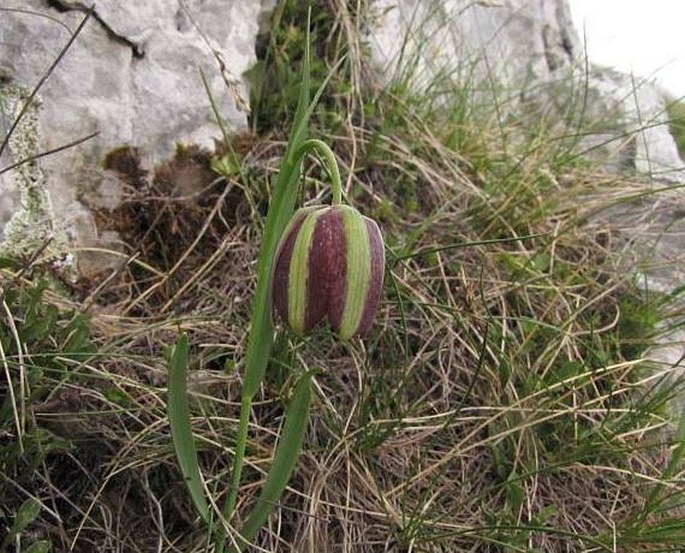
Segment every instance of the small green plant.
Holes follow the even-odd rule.
[[[333,9],[324,2],[316,1],[285,0],[277,3],[271,18],[272,32],[258,44],[258,61],[250,70],[248,75],[250,82],[251,125],[256,132],[264,132],[276,126],[286,128],[293,126],[296,119],[291,108],[297,103],[300,91],[300,80],[306,62],[313,83],[329,82],[328,92],[317,106],[313,106],[312,117],[323,120],[326,128],[335,130],[341,127],[340,113],[345,112],[341,99],[351,91],[345,80],[344,64],[338,62],[347,55],[344,42],[337,36],[340,32]],[[311,45],[315,45],[315,55],[304,61]],[[330,69],[336,62],[338,69],[333,75]]]
[[[300,94],[292,132],[275,187],[275,194],[266,219],[259,259],[257,287],[247,349],[239,425],[230,485],[215,540],[218,551],[225,549],[226,528],[230,526],[239,491],[252,402],[264,378],[274,340],[272,305],[287,325],[300,334],[310,331],[325,316],[344,339],[367,333],[380,299],[384,266],[383,242],[377,225],[351,207],[342,205],[342,186],[336,156],[325,143],[316,139],[306,139],[308,121],[325,85],[325,80],[313,101],[309,101],[309,49],[305,46]],[[229,536],[232,551],[242,551],[253,539],[268,517],[285,489],[295,465],[308,424],[312,371],[300,376],[294,387],[271,468],[259,497],[246,521],[235,536]],[[185,384],[188,359],[188,337],[182,334],[172,351],[170,360],[168,413],[177,457],[194,505],[203,521],[212,529],[213,521],[202,484],[190,421]],[[320,155],[332,184],[334,205],[327,208],[303,208],[291,219],[297,195],[302,162],[311,151]]]
[[[11,526],[0,544],[0,553],[6,553],[9,547],[38,517],[41,510],[41,504],[37,501],[33,499],[27,499],[19,508]],[[49,541],[41,540],[35,542],[25,549],[26,553],[43,553],[49,551],[50,547]]]
[[[94,355],[87,318],[80,312],[61,308],[45,297],[52,294],[49,276],[32,275],[28,283],[24,275],[26,269],[12,260],[0,258],[0,371],[3,377],[0,381],[0,465],[3,477],[0,481],[0,495],[7,500],[2,506],[0,514],[8,516],[8,510],[23,493],[16,494],[32,480],[46,458],[54,451],[69,449],[68,443],[54,435],[48,428],[36,420],[35,411],[37,405],[50,401],[51,396],[78,378],[74,373],[74,369],[88,362]],[[0,551],[4,552],[32,524],[40,518],[42,503],[34,499],[26,499],[17,509],[13,522],[4,529],[0,521],[0,533],[5,532]],[[29,551],[43,551],[48,542],[35,541]]]

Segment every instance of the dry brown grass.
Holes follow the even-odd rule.
[[[682,468],[663,475],[670,461],[668,400],[682,385],[666,389],[656,384],[669,367],[656,367],[643,359],[662,309],[655,297],[635,287],[623,233],[595,214],[634,191],[634,182],[607,177],[572,159],[560,160],[555,143],[516,155],[495,150],[485,128],[459,129],[472,137],[472,156],[447,146],[449,130],[438,127],[409,99],[388,92],[380,97],[376,114],[363,114],[363,96],[357,86],[342,127],[328,136],[346,169],[348,198],[380,223],[389,245],[385,295],[372,336],[364,343],[340,344],[324,329],[304,341],[279,332],[269,372],[254,407],[237,517],[243,517],[266,475],[292,381],[303,368],[320,367],[305,447],[285,497],[259,538],[257,550],[309,552],[596,551],[675,550],[685,533],[682,522]],[[192,343],[191,398],[194,430],[207,487],[219,505],[227,492],[241,390],[241,361],[249,323],[261,221],[270,197],[268,185],[284,149],[278,130],[271,135],[234,137],[240,170],[225,178],[210,169],[216,153],[181,147],[175,158],[147,175],[133,149],[116,151],[107,161],[126,186],[121,207],[99,213],[100,230],[118,230],[124,242],[119,267],[65,283],[71,304],[48,292],[44,302],[87,313],[96,351],[81,362],[65,355],[60,366],[42,375],[41,390],[28,405],[31,428],[46,431],[50,447],[5,474],[1,485],[8,511],[30,493],[46,506],[32,537],[48,537],[57,551],[204,551],[209,537],[198,523],[177,468],[166,415],[166,351],[181,330],[188,331]],[[326,201],[328,189],[313,161],[306,174],[305,201]],[[41,268],[33,265],[19,282],[14,268],[2,269],[3,287],[30,288]],[[337,38],[353,31],[343,13],[336,21]],[[17,307],[11,316],[20,328],[27,316]],[[348,77],[357,84],[361,69],[353,63]],[[25,355],[36,355],[38,345],[26,342]],[[399,121],[389,133],[385,126],[392,116]]]
[[[578,551],[628,538],[626,528],[644,508],[646,492],[659,480],[668,458],[655,431],[669,423],[661,407],[636,412],[635,394],[643,394],[650,374],[640,356],[650,324],[626,330],[624,320],[638,319],[645,306],[615,254],[612,229],[577,224],[600,200],[577,203],[574,197],[588,194],[587,182],[570,170],[541,193],[510,197],[484,194],[485,185],[442,151],[439,165],[409,154],[398,136],[384,144],[383,161],[353,174],[352,190],[367,212],[378,214],[391,248],[386,296],[371,340],[342,346],[324,331],[303,342],[281,334],[251,425],[247,459],[248,481],[240,495],[239,514],[257,493],[279,431],[288,382],[301,367],[322,367],[304,453],[279,511],[259,538],[266,551]],[[181,328],[191,333],[194,425],[207,485],[217,499],[226,492],[240,392],[240,361],[249,321],[259,214],[267,199],[254,183],[268,178],[279,144],[258,139],[245,154],[242,177],[219,179],[203,169],[194,194],[179,195],[175,169],[188,176],[178,160],[165,165],[164,177],[130,183],[127,198],[116,212],[103,214],[105,224],[123,231],[129,258],[117,272],[92,276],[72,290],[88,308],[100,354],[79,368],[79,382],[68,382],[32,407],[36,423],[72,444],[69,450],[52,452],[36,470],[36,492],[60,518],[41,527],[59,550],[178,551],[202,550],[206,535],[197,524],[176,467],[165,411],[165,351]],[[405,171],[418,184],[431,182],[412,213],[405,217],[395,177]],[[533,166],[518,187],[532,192],[542,168]],[[364,155],[365,131],[357,129],[358,155]],[[325,188],[310,171],[312,195]],[[537,219],[520,218],[543,204]]]

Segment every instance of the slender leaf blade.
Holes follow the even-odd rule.
[[[180,469],[194,505],[198,513],[205,522],[209,523],[210,513],[201,478],[194,439],[192,433],[190,413],[187,398],[187,385],[186,381],[189,352],[189,342],[187,334],[182,334],[178,339],[171,353],[169,364],[168,396],[167,407],[173,443]]]
[[[344,59],[339,60],[327,76],[310,102],[310,72],[309,31],[306,40],[301,89],[293,127],[284,158],[274,189],[274,197],[268,213],[259,258],[257,291],[256,289],[251,332],[248,341],[244,388],[244,395],[254,396],[260,386],[268,361],[274,338],[274,331],[269,304],[270,291],[273,263],[280,238],[293,213],[297,197],[300,174],[300,148],[307,138],[307,131],[310,118],[328,83]]]
[[[309,372],[300,377],[285,415],[285,421],[266,482],[254,507],[241,531],[241,538],[244,542],[241,551],[253,540],[259,530],[263,526],[282,495],[289,481],[297,461],[308,425],[311,396],[311,385],[312,373]]]
[[[0,552],[4,553],[10,545],[13,539],[20,534],[32,523],[36,520],[40,513],[42,508],[41,503],[32,498],[25,500],[19,508],[13,523],[8,533],[4,538],[0,547]]]
[[[231,486],[223,509],[224,517],[230,521],[236,501],[240,481],[248,426],[245,417],[249,416],[252,397],[257,393],[267,367],[274,341],[274,328],[270,308],[270,291],[273,265],[279,239],[293,211],[297,193],[297,182],[299,178],[299,167],[296,162],[296,154],[307,135],[309,117],[313,108],[310,104],[310,85],[309,16],[308,19],[302,78],[294,124],[290,134],[284,158],[275,184],[273,198],[268,211],[258,258],[257,282],[245,359],[245,371],[242,396],[239,432],[236,443],[236,451],[232,467]],[[223,531],[219,532],[219,552],[223,551]]]
[[[42,508],[41,504],[36,500],[31,498],[25,501],[19,508],[14,522],[10,531],[13,535],[17,535],[21,533],[32,523],[36,520],[40,513]]]
[[[50,551],[51,547],[51,543],[45,540],[42,540],[35,542],[27,549],[26,549],[25,553],[46,553]]]

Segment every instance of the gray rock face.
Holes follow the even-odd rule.
[[[583,93],[586,98],[582,119],[596,131],[582,141],[590,156],[603,162],[608,170],[636,173],[657,181],[676,183],[685,182],[685,164],[680,156],[675,142],[669,130],[666,106],[667,94],[651,82],[602,67],[591,67],[588,78],[576,73],[576,79],[586,84]],[[558,91],[557,101],[574,102],[568,92]]]
[[[439,88],[448,96],[450,87],[466,85],[473,90],[476,102],[495,103],[503,121],[524,104],[534,103],[539,113],[556,113],[559,117],[569,115],[570,107],[576,109],[575,118],[594,127],[596,132],[584,138],[581,149],[591,150],[593,157],[607,160],[608,168],[635,171],[678,182],[684,181],[685,166],[679,156],[674,142],[666,126],[665,94],[654,85],[611,70],[593,66],[585,75],[584,49],[573,24],[568,0],[441,0],[381,0],[375,4],[377,28],[369,36],[375,62],[389,79],[408,79],[412,86],[433,94]]]
[[[26,214],[25,181],[19,171],[6,172],[0,176],[3,193],[0,205],[0,240],[4,240],[4,248],[21,253],[32,240],[17,245],[7,237],[7,230],[22,224],[26,233],[35,233],[38,241],[51,234],[53,248],[64,251],[68,244],[90,245],[99,242],[90,213],[77,200],[82,191],[96,190],[116,201],[116,181],[102,171],[99,165],[104,155],[113,148],[125,144],[142,147],[153,162],[169,156],[178,142],[210,146],[220,134],[200,77],[200,69],[204,72],[220,113],[231,129],[246,126],[246,89],[242,76],[255,60],[255,43],[260,16],[276,2],[272,0],[229,2],[221,0],[188,0],[183,3],[165,0],[101,0],[73,44],[39,92],[40,105],[29,110],[36,124],[35,136],[24,137],[25,147],[21,152],[16,139],[3,153],[1,169],[25,156],[56,148],[96,132],[100,134],[85,143],[41,159],[37,186],[50,198],[39,217]],[[85,15],[85,3],[41,0],[9,0],[0,12],[0,60],[1,136],[5,135],[20,106],[59,53]]]
[[[385,74],[397,76],[409,71],[415,84],[426,86],[438,79],[451,78],[479,83],[501,83],[519,93],[531,79],[547,81],[568,68],[580,49],[579,40],[574,28],[567,0],[502,0],[494,1],[450,0],[437,1],[415,0],[381,0],[374,5],[377,13],[377,27],[370,36],[374,58],[385,68]]]

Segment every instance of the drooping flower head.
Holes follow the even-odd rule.
[[[336,204],[331,206],[306,207],[297,211],[284,232],[277,251],[273,277],[272,299],[274,316],[297,334],[306,334],[326,318],[335,332],[343,339],[365,335],[371,328],[381,295],[385,261],[383,240],[378,225],[348,205]]]

